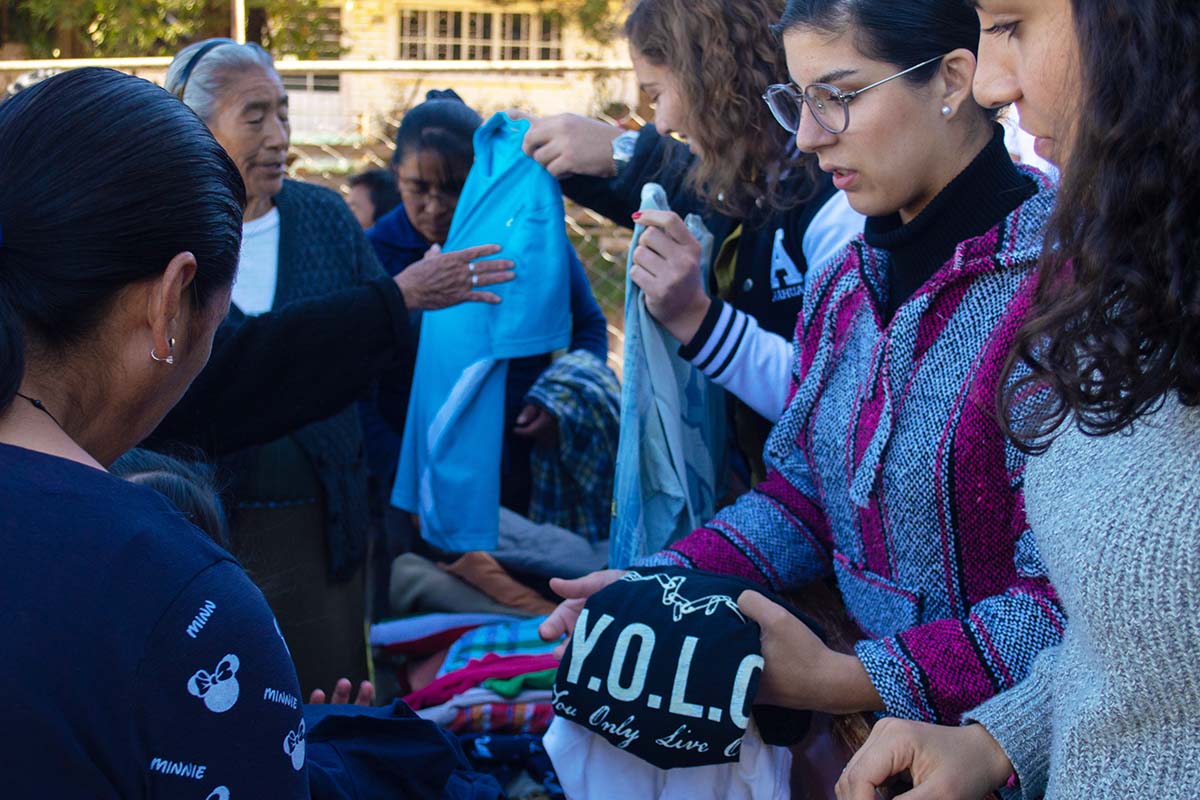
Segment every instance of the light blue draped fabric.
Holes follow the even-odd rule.
[[[626,286],[624,363],[621,402],[621,430],[618,448],[610,548],[611,567],[626,568],[636,559],[659,550],[703,524],[714,512],[725,470],[726,430],[724,391],[678,354],[679,343],[649,315],[642,290],[627,277]],[[697,215],[690,215],[684,223],[702,245],[701,272],[707,286],[714,240]],[[666,210],[669,206],[663,188],[650,182],[642,190],[641,210]],[[635,228],[628,267],[644,227]]]

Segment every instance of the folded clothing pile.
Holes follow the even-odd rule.
[[[403,700],[423,719],[462,737],[474,770],[495,775],[507,798],[525,800],[562,798],[562,794],[541,741],[553,718],[551,690],[560,660],[551,653],[557,643],[542,641],[536,630],[545,617],[523,620],[509,619],[488,624],[473,624],[479,616],[442,614],[376,625],[371,639],[394,651],[428,652],[451,636],[457,637],[444,652],[433,656],[441,662],[432,680],[409,693]],[[489,741],[501,743],[489,749]]]

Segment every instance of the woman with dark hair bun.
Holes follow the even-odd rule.
[[[985,104],[1015,103],[1040,155],[1062,167],[1062,185],[1033,306],[1008,364],[1014,378],[1000,405],[1008,430],[1024,450],[1039,453],[1024,472],[1029,520],[1070,620],[1062,644],[1043,652],[1024,681],[964,715],[972,724],[958,729],[899,722],[879,726],[838,784],[839,799],[868,800],[894,773],[908,771],[917,787],[903,799],[973,800],[1004,785],[1012,797],[1057,799],[1193,798],[1200,783],[1200,690],[1195,661],[1200,648],[1200,261],[1200,172],[1196,134],[1200,127],[1200,5],[1136,0],[977,0],[983,30],[975,95]]]
[[[236,562],[151,490],[116,479],[105,468],[152,431],[207,362],[216,327],[227,313],[238,258],[245,191],[236,167],[195,115],[154,84],[108,70],[82,69],[52,77],[0,105],[0,509],[0,639],[8,643],[0,672],[0,700],[5,708],[7,788],[14,796],[121,798],[151,796],[308,797],[297,675],[267,603]]]

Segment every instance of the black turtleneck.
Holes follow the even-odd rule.
[[[899,307],[908,299],[952,257],[959,243],[985,233],[1038,191],[1035,182],[1016,168],[1006,148],[1003,127],[996,123],[993,138],[968,166],[936,196],[920,214],[906,225],[902,224],[899,214],[867,218],[863,237],[870,246],[889,252],[891,264],[886,297],[881,310],[886,325]]]

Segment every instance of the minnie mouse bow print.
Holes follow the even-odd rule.
[[[188,680],[188,690],[191,695],[203,699],[206,706],[212,712],[221,713],[231,709],[237,702],[240,689],[235,675],[241,663],[236,655],[228,654],[222,658],[212,673],[200,669]]]
[[[306,735],[305,722],[301,720],[296,731],[289,731],[283,743],[283,751],[291,757],[293,767],[297,772],[303,768],[305,760],[305,743]]]

